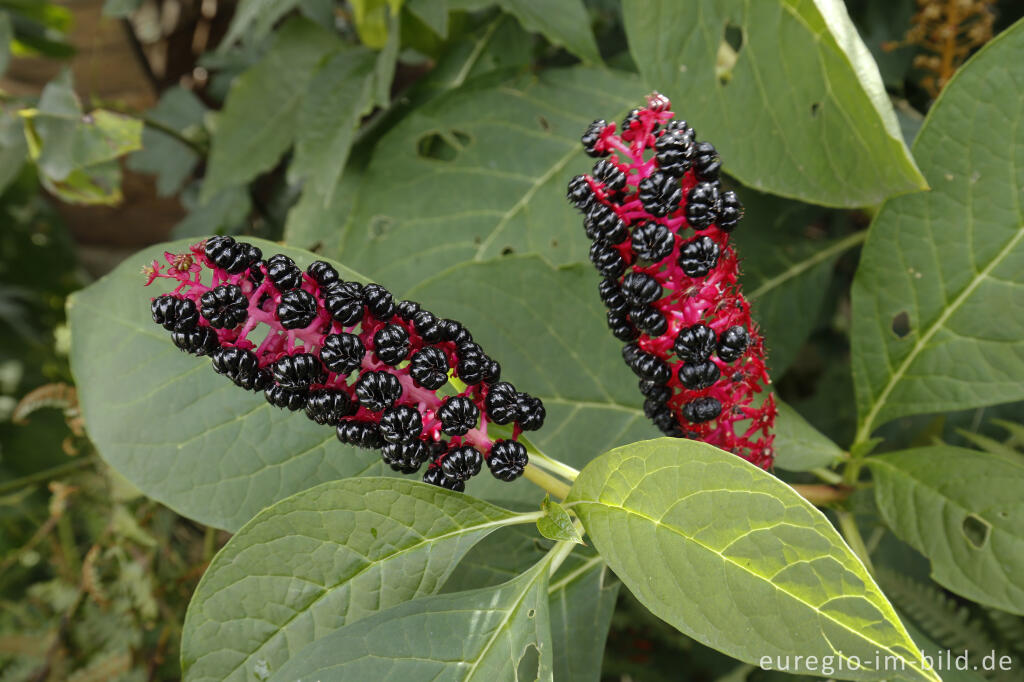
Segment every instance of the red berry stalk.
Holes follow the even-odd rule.
[[[186,353],[211,356],[213,369],[246,390],[262,391],[270,404],[295,411],[302,410],[316,423],[335,426],[340,442],[381,451],[384,461],[397,471],[414,473],[427,463],[423,481],[458,491],[485,465],[500,480],[511,481],[523,474],[527,461],[526,449],[517,439],[522,431],[541,428],[546,414],[541,401],[500,380],[501,366],[486,355],[459,321],[438,318],[412,301],[396,301],[382,285],[344,281],[327,262],[315,261],[304,272],[288,257],[279,253],[264,261],[258,247],[226,237],[215,237],[191,246],[189,254],[165,254],[166,267],[155,261],[144,269],[147,286],[160,277],[178,282],[173,291],[152,300],[152,319],[172,332],[172,341]],[[488,424],[515,424],[510,439],[493,440],[488,436]],[[437,394],[449,381],[449,372],[466,386],[454,396]]]
[[[568,198],[584,215],[584,229],[593,242],[589,257],[604,278],[599,287],[612,333],[626,343],[622,356],[640,378],[639,387],[645,397],[644,412],[668,436],[698,439],[732,452],[765,469],[773,464],[772,433],[776,409],[772,396],[754,408],[753,399],[770,381],[766,370],[763,341],[751,319],[749,306],[738,283],[739,261],[728,237],[743,215],[743,207],[733,191],[722,191],[719,180],[721,161],[713,145],[696,140],[695,131],[684,121],[675,119],[668,99],[656,92],[648,97],[648,107],[631,111],[618,133],[616,124],[595,120],[580,138],[588,155],[601,158],[590,175],[575,176],[568,186]]]

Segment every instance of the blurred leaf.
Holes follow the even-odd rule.
[[[795,410],[787,404],[776,398],[778,412],[775,431],[775,466],[791,471],[806,471],[817,468],[828,467],[836,463],[844,454],[840,447],[815,428]]]
[[[0,106],[0,192],[4,191],[16,178],[27,160],[28,149],[22,120],[15,109]]]
[[[147,495],[204,524],[235,530],[264,507],[323,481],[384,470],[378,455],[338,444],[333,430],[269,406],[261,394],[242,391],[210,369],[209,360],[185,355],[172,345],[168,334],[151,322],[149,299],[166,291],[155,286],[145,290],[139,268],[169,251],[186,252],[190,240],[153,246],[129,258],[110,274],[68,299],[68,316],[71,329],[71,364],[88,433],[102,457]],[[282,252],[304,267],[315,258],[311,254],[260,240],[250,239],[266,253]],[[341,265],[335,265],[346,279],[366,280]]]
[[[407,0],[405,7],[440,37],[447,38],[448,26],[448,11],[447,0]]]
[[[867,460],[873,474],[876,501],[883,518],[897,536],[927,556],[932,563],[932,578],[946,588],[971,600],[1024,616],[1024,501],[1020,493],[1024,488],[1024,464],[1018,459],[947,446],[935,446],[872,457]]]
[[[791,656],[858,656],[864,667],[859,671],[841,671],[838,676],[859,679],[892,679],[892,668],[870,670],[876,655],[891,656],[906,663],[908,669],[896,672],[898,679],[939,681],[937,674],[923,670],[921,654],[868,572],[821,513],[778,479],[739,458],[702,443],[676,439],[660,439],[626,446],[605,454],[587,466],[576,481],[567,502],[579,516],[602,557],[633,594],[655,614],[694,639],[748,663],[757,664],[763,657],[790,656],[793,671],[817,672]]]
[[[526,573],[501,586],[415,599],[337,630],[305,648],[270,678],[271,682],[282,682],[303,679],[416,680],[451,679],[493,682],[508,680],[552,681],[552,649],[547,596],[549,561],[543,560]]]
[[[375,71],[374,103],[381,107],[387,107],[390,103],[391,88],[397,64],[401,36],[400,25],[400,14],[396,12],[390,20],[388,26],[388,38],[377,55]]]
[[[300,0],[241,0],[235,10],[227,33],[217,49],[217,53],[224,53],[235,43],[241,40],[247,43],[255,43],[270,33],[276,22],[299,4]]]
[[[555,575],[549,587],[549,607],[554,657],[554,679],[578,682],[600,682],[604,649],[620,586],[599,556],[593,556],[578,566],[572,566],[568,573],[562,572]]]
[[[906,148],[875,63],[854,29],[840,0],[766,0],[759,2],[722,1],[624,0],[623,15],[631,53],[649,85],[669,95],[682,117],[693,124],[701,138],[713,142],[722,154],[726,169],[744,183],[760,190],[818,204],[848,207],[873,205],[890,196],[927,187]],[[716,66],[722,45],[735,59],[724,72]]]
[[[591,27],[590,17],[582,0],[563,0],[557,3],[538,3],[532,0],[448,0],[451,9],[478,10],[497,4],[505,11],[516,17],[525,30],[540,33],[551,43],[565,48],[587,63],[600,64],[601,60]]]
[[[177,139],[151,126],[146,126],[143,131],[141,150],[128,157],[127,164],[130,169],[138,172],[154,174],[156,178],[157,193],[161,196],[170,196],[179,192],[193,171],[200,158],[194,149]],[[163,92],[157,105],[146,114],[149,118],[174,130],[184,134],[192,129],[202,126],[207,110],[205,106],[193,92],[174,85]]]
[[[383,49],[394,36],[394,28],[393,19],[397,17],[405,0],[352,0],[351,4],[353,10],[355,26],[364,45],[371,48],[378,49]]]
[[[301,105],[316,66],[331,52],[339,47],[340,43],[336,36],[305,18],[295,18],[288,21],[275,35],[274,43],[269,52],[254,66],[238,77],[232,86],[222,111],[217,117],[206,178],[200,195],[204,204],[225,188],[246,183],[260,174],[273,168],[295,138]]]
[[[852,359],[859,417],[858,442],[865,442],[881,423],[906,415],[956,410],[1024,399],[1024,287],[1019,276],[1024,268],[1024,214],[1020,201],[1024,146],[1012,144],[1018,119],[1024,116],[1024,96],[1019,73],[1008,66],[1024,61],[1024,21],[1020,21],[985,46],[957,72],[931,110],[914,144],[914,152],[934,189],[927,193],[888,200],[874,219],[853,286]]]
[[[330,482],[297,494],[261,512],[240,530],[216,557],[194,593],[185,625],[182,648],[183,671],[188,680],[252,680],[256,666],[276,670],[308,645],[346,625],[396,605],[438,591],[465,553],[477,542],[502,526],[524,522],[513,513],[466,495],[403,479],[364,478]]]
[[[14,32],[10,16],[7,12],[0,11],[0,76],[5,73],[9,65],[11,54],[11,43],[14,37]]]
[[[120,18],[128,17],[138,9],[142,5],[142,0],[105,0],[102,10],[104,16]]]
[[[574,525],[572,520],[562,505],[545,497],[540,507],[546,515],[537,520],[537,529],[545,538],[556,541],[571,541],[578,544],[585,544],[579,532]]]
[[[175,239],[191,238],[201,239],[214,234],[237,234],[246,226],[248,217],[252,209],[252,203],[248,188],[244,186],[233,186],[222,191],[205,204],[199,204],[199,183],[192,183],[182,192],[181,201],[184,207],[189,210],[188,215],[174,227],[172,234]]]

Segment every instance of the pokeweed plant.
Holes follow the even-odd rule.
[[[182,664],[186,680],[410,679],[596,679],[620,581],[644,608],[689,637],[743,663],[736,677],[756,679],[756,667],[848,679],[939,680],[933,642],[910,606],[895,610],[873,576],[895,562],[881,540],[924,554],[940,587],[1009,618],[1024,614],[1023,468],[1013,447],[973,435],[981,451],[941,443],[915,447],[887,421],[1024,400],[1020,315],[1005,313],[1020,298],[1024,232],[1019,173],[1024,155],[1012,132],[1023,105],[1024,24],[1016,23],[984,47],[948,82],[908,151],[875,65],[840,3],[626,1],[621,12],[635,72],[604,68],[580,2],[545,23],[521,3],[505,2],[443,55],[431,76],[356,133],[363,113],[387,100],[404,21],[448,30],[426,3],[360,3],[354,18],[363,46],[354,47],[314,20],[292,15],[270,30],[293,6],[242,5],[228,39],[259,32],[261,55],[229,92],[212,133],[199,199],[211,208],[281,162],[303,195],[288,212],[283,242],[201,233],[145,250],[70,300],[71,358],[87,429],[103,458],[147,494],[197,521],[236,532],[207,568],[183,623]],[[843,449],[776,396],[767,371],[782,377],[816,324],[837,258],[860,243],[865,245],[853,279],[850,362],[855,394],[829,407],[858,417],[854,436]],[[791,206],[769,194],[835,207],[871,207],[872,226],[804,251],[800,236],[774,230],[766,214]],[[533,28],[589,65],[525,71],[498,59]],[[275,124],[253,125],[251,112],[288,102]],[[744,44],[725,40],[738,25]]]

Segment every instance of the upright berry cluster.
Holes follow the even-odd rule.
[[[684,121],[675,119],[668,99],[656,92],[648,97],[648,107],[632,110],[620,126],[597,119],[580,138],[588,155],[600,158],[589,175],[575,176],[568,185],[568,198],[584,215],[583,227],[593,242],[589,257],[603,278],[598,291],[608,310],[606,318],[614,336],[624,342],[623,359],[639,377],[645,413],[665,435],[704,440],[768,469],[773,459],[771,430],[777,410],[770,395],[758,408],[752,405],[755,396],[769,381],[765,366],[763,341],[751,321],[750,310],[738,284],[738,258],[728,239],[744,213],[735,192],[722,190],[719,180],[721,160],[713,145],[698,141],[694,130]]]
[[[495,477],[510,482],[522,474],[529,458],[518,438],[522,431],[541,428],[546,414],[541,401],[500,380],[501,367],[475,343],[469,331],[456,320],[438,318],[414,301],[398,301],[381,285],[344,281],[330,264],[316,260],[303,272],[287,255],[277,254],[265,260],[259,248],[227,237],[214,237],[192,246],[187,254],[165,253],[166,267],[155,261],[144,269],[148,285],[159,277],[178,281],[174,291],[151,300],[152,319],[170,332],[173,343],[183,351],[211,358],[213,369],[246,390],[261,391],[272,406],[304,413],[318,424],[335,426],[340,442],[379,451],[384,461],[394,470],[411,475],[427,464],[423,481],[458,491],[486,465]],[[491,440],[487,424],[513,425],[511,438]],[[455,395],[438,395],[452,375],[465,387]],[[258,327],[267,333],[258,344],[249,338]],[[207,284],[202,281],[205,272],[212,272]]]

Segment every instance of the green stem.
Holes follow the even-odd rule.
[[[810,257],[797,263],[778,275],[765,281],[758,287],[747,295],[748,301],[754,301],[766,293],[776,288],[785,282],[794,278],[816,266],[845,251],[861,244],[867,239],[868,230],[855,232],[814,254]]]
[[[215,548],[216,532],[215,528],[211,526],[207,526],[204,534],[203,553],[204,561],[208,563],[212,560],[215,552]]]
[[[564,540],[557,543],[549,552],[550,559],[549,576],[553,576],[557,571],[565,560],[577,546],[577,543],[571,540]],[[578,533],[582,536],[584,531],[582,523],[576,518],[574,525]]]
[[[526,447],[531,461],[541,468],[546,470],[551,473],[561,476],[571,481],[575,481],[580,472],[576,469],[544,454],[531,442],[526,437],[521,434],[518,439]]]
[[[58,534],[61,551],[64,557],[69,576],[77,578],[81,575],[81,559],[78,552],[74,536],[73,528],[66,508],[58,520],[57,525]]]
[[[833,485],[837,485],[844,482],[843,476],[840,474],[830,469],[822,468],[815,468],[809,472],[825,482]]]
[[[173,138],[191,149],[202,158],[206,157],[209,151],[207,146],[194,139],[188,137],[173,127],[151,118],[137,111],[114,102],[98,101],[99,106],[110,111],[135,118],[140,121],[146,126]]]
[[[568,495],[570,491],[570,486],[564,482],[552,476],[543,470],[532,464],[527,464],[523,475],[527,479],[559,500],[564,500]]]
[[[869,553],[860,532],[853,514],[846,510],[837,510],[836,512],[839,528],[842,534],[853,551],[863,563],[869,573],[874,574],[874,570]]]
[[[91,456],[73,460],[58,466],[0,484],[0,496],[21,488],[58,478],[67,474],[92,465],[96,461],[95,457]]]

